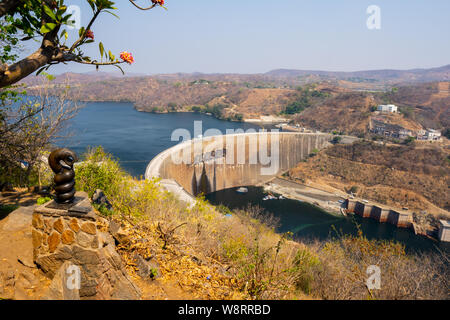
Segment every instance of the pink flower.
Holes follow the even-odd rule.
[[[130,53],[126,51],[120,53],[120,58],[124,61],[130,64],[134,63],[134,59],[131,53]]]
[[[91,39],[94,40],[94,34],[91,30],[87,30],[86,33],[85,37],[86,35],[86,37]]]

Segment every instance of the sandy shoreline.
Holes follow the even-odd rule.
[[[337,201],[341,200],[345,200],[347,196],[344,194],[334,194],[321,190],[300,184],[277,177],[273,179],[264,185],[264,189],[267,191],[277,193],[282,195],[286,198],[303,201],[316,206],[326,211],[331,214],[342,216],[340,209],[343,205]]]

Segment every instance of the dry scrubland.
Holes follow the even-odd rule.
[[[91,195],[98,188],[103,189],[114,207],[110,212],[104,207],[97,207],[103,216],[120,222],[126,232],[127,240],[119,245],[119,251],[127,262],[128,271],[143,289],[144,298],[159,298],[153,293],[163,286],[165,291],[178,292],[171,297],[178,298],[228,299],[448,299],[448,257],[439,254],[414,256],[406,255],[402,246],[391,242],[368,241],[361,233],[359,237],[338,236],[328,242],[301,243],[293,241],[290,234],[281,235],[274,232],[274,220],[255,208],[231,213],[225,208],[215,208],[200,198],[191,209],[160,188],[157,181],[137,181],[126,175],[115,161],[98,148],[86,155],[85,160],[77,169],[77,188],[85,190]],[[136,266],[131,258],[134,252],[139,252],[143,257],[154,258],[158,262],[160,278],[152,282],[145,282],[136,275]],[[369,291],[366,287],[366,268],[374,263],[382,269],[382,290]]]
[[[447,217],[450,206],[448,195],[448,187],[450,183],[450,161],[448,150],[436,146],[408,145],[399,145],[385,146],[366,141],[367,142],[357,142],[352,145],[336,145],[321,152],[317,155],[300,164],[289,172],[290,178],[304,182],[313,181],[320,183],[327,184],[344,191],[348,191],[353,187],[359,197],[365,198],[396,207],[403,206],[418,210],[426,210],[439,216],[443,215]]]

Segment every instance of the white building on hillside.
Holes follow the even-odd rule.
[[[380,105],[377,107],[377,111],[383,112],[396,113],[398,112],[398,107],[394,105],[390,104],[388,105]]]
[[[417,138],[418,140],[435,141],[440,141],[442,137],[442,135],[440,131],[439,130],[431,129],[430,128],[426,130],[419,130],[417,133]]]
[[[427,129],[427,140],[433,141],[437,141],[441,139],[441,132],[437,130],[431,129]]]

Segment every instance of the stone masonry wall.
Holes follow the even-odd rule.
[[[55,203],[52,201],[36,208],[33,214],[32,225],[33,259],[37,266],[42,269],[45,275],[55,282],[54,288],[62,288],[59,290],[54,290],[47,299],[72,299],[76,297],[83,299],[140,299],[140,291],[129,278],[121,257],[115,249],[115,241],[108,231],[109,227],[108,221],[96,215],[86,194],[77,193],[78,202],[74,211],[55,209]],[[76,289],[76,295],[73,291],[68,294],[61,277],[67,277],[66,270],[70,266],[76,266],[80,271],[80,287]]]
[[[97,228],[105,227],[99,223],[90,219],[70,217],[52,216],[48,216],[38,213],[34,213],[32,223],[33,227],[32,234],[34,252],[33,253],[35,260],[41,259],[47,255],[55,252],[65,246],[79,246],[88,249],[98,249],[100,245]]]

